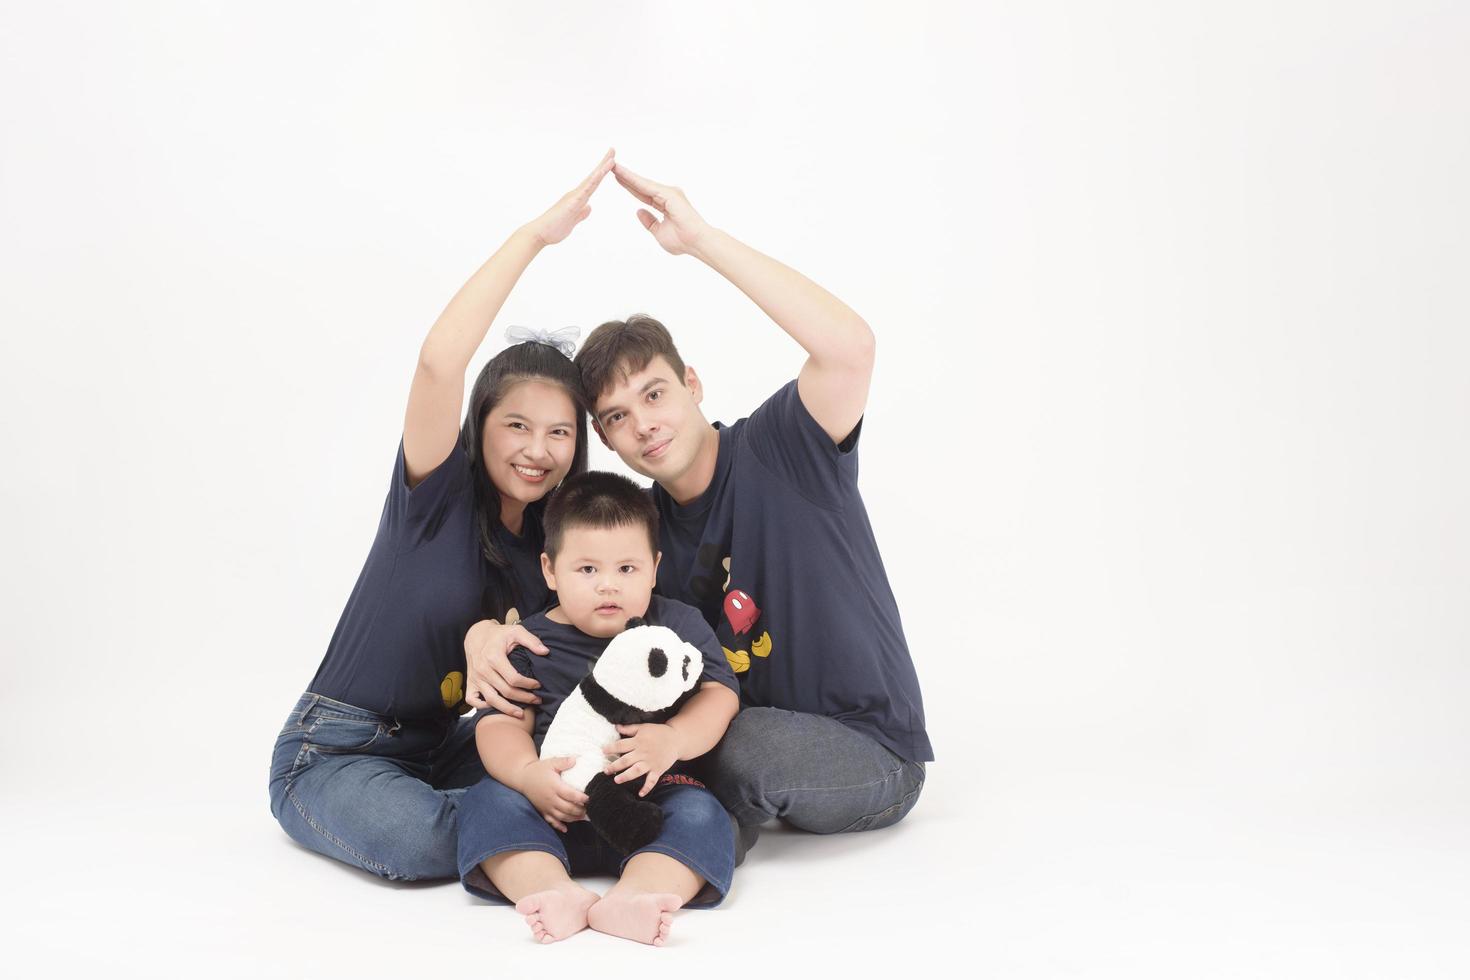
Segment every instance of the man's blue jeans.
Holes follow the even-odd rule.
[[[624,865],[636,854],[651,852],[672,857],[706,880],[706,885],[686,908],[712,908],[720,903],[730,888],[735,862],[735,833],[730,817],[708,790],[700,786],[660,784],[646,797],[664,810],[663,830],[651,844],[625,856],[600,839],[587,821],[573,822],[564,835],[550,826],[524,795],[488,777],[467,791],[460,804],[459,863],[462,883],[470,893],[494,902],[507,902],[478,865],[488,858],[503,852],[536,850],[548,852],[559,859],[570,875],[620,875]]]
[[[308,692],[299,699],[277,738],[271,766],[270,799],[272,812],[292,839],[317,852],[390,879],[457,878],[458,803],[466,788],[486,776],[475,748],[472,718],[452,719],[441,725],[412,725]]]
[[[915,806],[926,776],[923,763],[906,761],[865,735],[825,716],[754,706],[741,710],[716,748],[706,757],[703,769],[710,788],[744,829],[778,818],[799,829],[824,834],[877,830],[897,823]]]

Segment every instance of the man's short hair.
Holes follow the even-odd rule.
[[[677,383],[684,384],[685,366],[666,328],[658,320],[643,314],[634,314],[626,320],[606,321],[593,330],[573,360],[580,373],[584,389],[595,407],[597,399],[616,383],[624,381],[633,373],[643,370],[655,356],[662,356],[675,371]]]
[[[658,553],[658,511],[649,494],[626,476],[608,472],[590,471],[567,479],[553,495],[544,512],[545,552],[554,562],[560,549],[565,532],[574,527],[602,529],[626,526],[641,526],[647,531],[652,555]]]

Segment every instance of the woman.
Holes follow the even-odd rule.
[[[541,248],[562,241],[591,212],[587,201],[614,163],[611,149],[594,171],[543,215],[516,231],[455,295],[426,338],[415,371],[392,481],[373,546],[316,675],[286,720],[276,743],[269,782],[272,811],[290,837],[313,850],[390,879],[456,878],[457,803],[465,788],[485,775],[474,748],[472,721],[458,715],[476,706],[520,714],[515,703],[539,703],[530,689],[538,685],[511,668],[506,655],[516,644],[544,653],[546,648],[515,623],[546,605],[549,596],[538,564],[543,542],[539,517],[548,493],[567,476],[586,470],[587,440],[585,404],[570,353],[545,340],[517,343],[490,360],[476,380],[462,426],[459,422],[465,370],[512,287]]]

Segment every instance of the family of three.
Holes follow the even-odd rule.
[[[913,809],[932,759],[917,676],[857,482],[859,438],[873,364],[874,338],[861,317],[816,284],[705,222],[680,191],[629,172],[609,152],[584,182],[508,239],[455,295],[422,344],[386,500],[374,542],[319,668],[277,737],[270,774],[271,811],[291,838],[313,850],[390,879],[459,878],[472,894],[517,907],[540,942],[559,940],[586,927],[661,946],[677,908],[716,906],[759,825],[776,818],[815,834],[890,827]],[[658,321],[642,315],[601,324],[576,352],[569,337],[521,332],[478,373],[461,424],[465,372],[515,282],[541,249],[562,241],[590,214],[591,195],[608,174],[644,204],[637,217],[668,253],[695,255],[745,293],[808,353],[797,376],[731,426],[705,420],[701,380]],[[704,668],[695,694],[664,722],[619,725],[606,771],[664,811],[659,837],[628,855],[612,849],[585,822],[586,796],[561,778],[572,759],[537,757],[550,721],[609,641],[636,618],[667,627],[700,650]],[[653,486],[647,491],[619,475],[587,472],[588,418],[599,439]],[[582,874],[615,874],[616,885],[601,897],[572,880]]]

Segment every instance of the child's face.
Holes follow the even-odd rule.
[[[645,616],[650,603],[659,556],[651,551],[647,530],[640,525],[623,525],[611,528],[569,527],[564,530],[560,550],[554,562],[545,554],[541,555],[543,571],[548,587],[556,592],[560,607],[567,620],[584,633],[598,637],[612,637],[624,629],[629,618]]]

